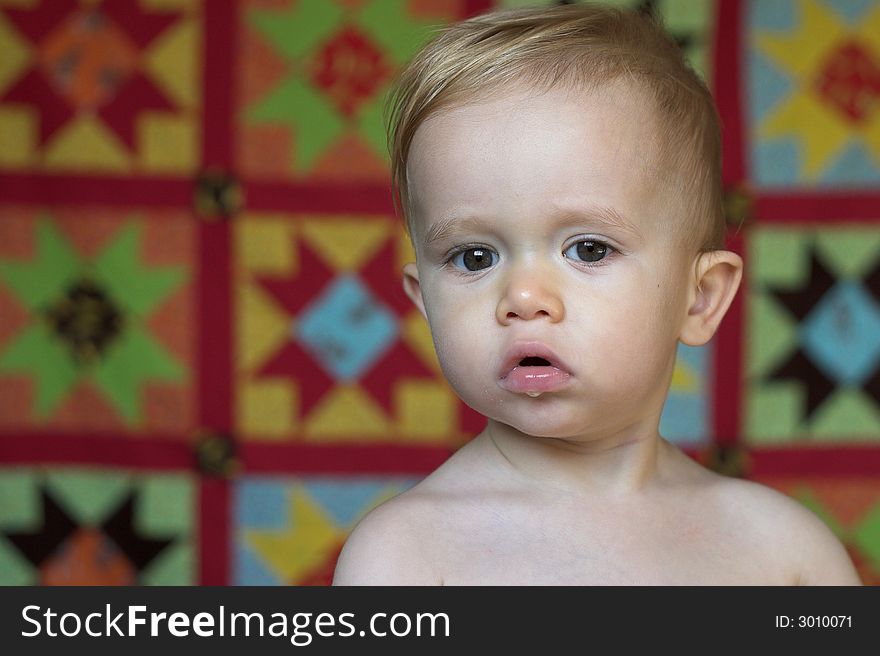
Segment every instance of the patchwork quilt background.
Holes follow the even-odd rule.
[[[495,7],[537,3],[501,0],[0,0],[0,584],[327,584],[346,534],[366,511],[417,482],[481,429],[486,420],[460,403],[439,372],[427,325],[402,292],[398,273],[412,253],[391,204],[380,106],[391,75],[439,26]],[[715,93],[724,128],[729,245],[746,260],[746,280],[718,334],[706,348],[681,348],[660,433],[712,468],[774,486],[816,511],[845,543],[866,584],[880,581],[880,3],[872,0],[656,0],[619,3],[661,15]]]

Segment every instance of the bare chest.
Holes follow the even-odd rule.
[[[431,552],[438,575],[446,585],[761,585],[786,584],[785,575],[741,530],[698,518],[664,517],[631,517],[601,518],[563,514],[537,516],[511,513],[489,517],[463,516],[454,521],[445,523],[442,531],[438,531]]]

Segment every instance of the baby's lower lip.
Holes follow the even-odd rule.
[[[517,393],[536,392],[550,392],[557,391],[568,385],[571,375],[567,372],[556,367],[548,366],[516,366],[503,378],[499,380],[499,385],[509,391]]]

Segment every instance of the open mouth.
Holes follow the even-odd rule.
[[[573,375],[565,361],[550,348],[537,340],[528,341],[520,340],[510,345],[497,371],[498,384],[505,390],[516,393],[524,393],[530,396],[539,396],[546,392],[560,391],[573,384]]]
[[[521,359],[519,363],[519,366],[527,367],[532,366],[551,366],[551,363],[547,360],[543,358],[535,356],[532,356]]]
[[[537,397],[544,393],[557,391],[569,384],[570,373],[562,369],[555,363],[543,357],[534,355],[521,358],[501,380],[502,387],[513,392],[527,394],[532,397]]]

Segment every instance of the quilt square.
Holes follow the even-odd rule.
[[[248,476],[236,482],[234,494],[234,530],[235,550],[232,583],[240,585],[330,585],[339,553],[348,535],[360,518],[374,507],[414,485],[418,479],[404,477],[350,476],[340,477],[316,475],[294,477]]]
[[[43,209],[0,205],[0,433],[23,428],[43,430],[178,434],[191,432],[195,419],[194,363],[196,342],[194,276],[196,249],[195,223],[186,213],[174,211],[55,207]]]
[[[457,445],[475,433],[481,418],[459,401],[440,372],[427,323],[402,290],[400,271],[406,262],[415,260],[408,240],[398,223],[382,216],[249,215],[235,226],[236,372],[238,431],[248,439],[336,442],[385,442]]]
[[[51,468],[0,468],[0,581],[0,585],[188,585],[196,582],[194,549],[195,485],[189,476],[184,474],[131,472],[125,469]]]
[[[747,240],[747,264],[746,393],[744,429],[747,441],[753,444],[788,442],[875,442],[880,441],[880,233],[875,226],[755,226]]]
[[[746,9],[747,34],[744,43],[745,52],[744,109],[746,116],[747,150],[752,182],[759,187],[793,190],[832,188],[875,187],[880,181],[880,2],[816,0],[749,0]]]
[[[103,173],[108,174],[188,174],[198,169],[201,137],[201,3],[188,0],[170,0],[160,3],[129,0],[14,2],[0,2],[0,170]]]

